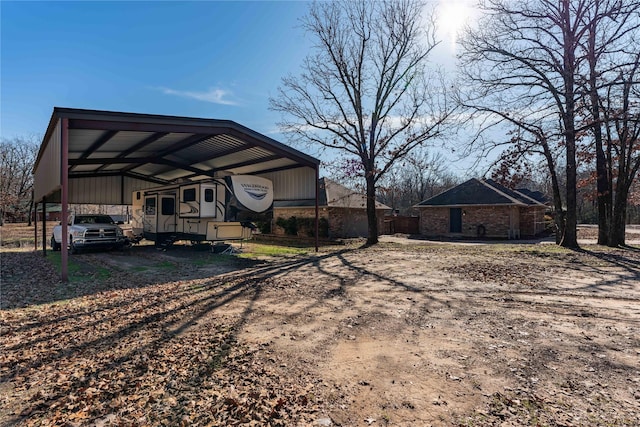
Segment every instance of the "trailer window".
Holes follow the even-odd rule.
[[[161,214],[164,215],[174,215],[175,213],[175,202],[173,197],[163,197],[161,200]]]
[[[145,202],[145,214],[148,215],[155,215],[156,213],[156,199],[154,198],[147,198]]]
[[[196,201],[196,189],[194,188],[183,189],[183,194],[182,201],[185,202],[189,202]]]
[[[205,202],[213,202],[214,200],[214,194],[213,189],[205,189],[204,192],[204,196]]]

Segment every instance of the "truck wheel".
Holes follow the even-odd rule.
[[[51,240],[51,247],[53,251],[60,251],[61,249],[61,244],[56,242],[54,237],[52,235]]]
[[[77,254],[79,253],[79,249],[77,247],[73,242],[74,241],[70,239],[70,253],[73,254]]]

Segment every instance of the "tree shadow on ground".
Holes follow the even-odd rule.
[[[69,278],[68,282],[62,282],[60,274],[60,252],[47,251],[46,259],[41,252],[25,251],[3,251],[1,264],[2,294],[0,301],[0,309],[22,308],[34,305],[52,303],[119,289],[132,289],[165,283],[175,280],[187,280],[207,278],[259,265],[265,262],[209,252],[202,252],[181,248],[168,252],[161,252],[150,246],[141,246],[122,251],[100,252],[88,252],[76,255],[70,255],[68,264]]]

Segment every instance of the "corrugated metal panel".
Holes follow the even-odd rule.
[[[42,197],[46,196],[60,188],[61,184],[61,122],[59,119],[48,141],[45,141],[45,149],[36,167],[34,178],[34,193],[36,201],[41,201]]]
[[[281,200],[294,200],[315,199],[316,177],[314,169],[305,167],[259,175],[269,179],[273,182],[274,192],[274,199]]]
[[[248,161],[255,161],[259,164],[260,159],[273,155],[273,153],[260,148],[252,148],[225,156],[218,157],[192,165],[201,169],[225,169],[227,166]],[[195,159],[200,159],[204,156],[201,156]]]
[[[132,195],[134,191],[147,190],[145,189],[153,188],[158,186],[158,184],[129,177],[125,177],[124,184],[124,204],[132,204]]]
[[[76,179],[69,179],[69,199],[76,203],[115,204],[120,204],[121,196],[121,178],[116,176],[108,176],[106,177],[91,177]]]
[[[235,174],[249,174],[254,172],[257,170],[266,170],[278,168],[295,165],[295,162],[289,159],[279,159],[271,161],[263,162],[256,161],[254,164],[243,167],[228,169]]]
[[[79,158],[81,154],[85,152],[91,145],[106,132],[102,130],[79,130],[69,129],[69,159]]]
[[[167,148],[183,140],[188,138],[194,134],[188,133],[170,133],[157,140],[150,144],[131,154],[129,157],[142,157],[146,156],[150,154],[154,154]]]
[[[162,172],[155,173],[155,177],[163,180],[170,181],[184,177],[193,173],[180,169],[169,169]],[[166,168],[166,165],[161,167]]]
[[[185,149],[173,153],[177,158],[191,162],[196,162],[205,159],[219,159],[221,154],[243,146],[242,144],[231,141],[230,138],[222,138],[218,136],[206,140]],[[240,151],[238,153],[244,153],[244,151]]]
[[[244,143],[232,137],[224,135],[216,135],[190,147],[186,150],[175,153],[186,158],[192,158],[199,159],[212,157],[231,149],[244,146]]]
[[[108,176],[106,177],[94,177],[75,179],[69,179],[69,197],[74,203],[83,204],[131,204],[133,191],[148,189],[157,186],[157,184],[129,177]]]
[[[115,135],[97,151],[101,153],[106,152],[121,152],[142,141],[152,135],[154,132],[138,132],[120,131]],[[100,155],[99,157],[112,157],[109,155]]]

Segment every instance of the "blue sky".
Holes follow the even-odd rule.
[[[8,138],[44,133],[54,106],[232,120],[286,143],[276,128],[280,113],[269,111],[269,97],[275,95],[282,78],[288,74],[299,75],[301,63],[311,47],[298,20],[308,11],[308,3],[301,1],[228,2],[214,1],[148,1],[144,2],[102,1],[0,1],[0,136]],[[436,61],[452,63],[451,44],[445,40]],[[437,0],[444,4],[467,0]]]
[[[304,2],[11,2],[1,1],[1,102],[0,135],[7,137],[44,132],[54,106],[228,119],[236,121],[263,133],[274,132],[278,116],[268,110],[268,97],[274,94],[283,76],[296,72],[308,48],[298,21],[308,8]]]

